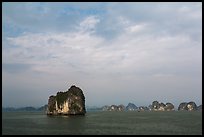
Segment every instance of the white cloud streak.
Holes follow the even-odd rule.
[[[79,30],[83,31],[82,32],[86,31],[90,32],[91,30],[91,33],[94,29],[95,31],[96,24],[100,22],[100,20],[95,16],[90,16],[86,18],[79,24]]]

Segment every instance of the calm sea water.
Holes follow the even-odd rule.
[[[152,135],[165,134],[163,135],[172,134],[174,135],[179,134],[191,135],[189,134],[202,135],[202,111],[190,112],[177,112],[179,111],[171,112],[116,112],[111,112],[99,111],[97,112],[87,112],[85,116],[48,116],[42,112],[2,112],[2,134],[21,134],[25,135],[44,134],[54,135],[67,134],[89,134],[87,135],[96,134],[119,134],[123,135],[127,134],[134,135],[141,135],[143,134],[148,135]]]

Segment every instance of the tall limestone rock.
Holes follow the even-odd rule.
[[[48,100],[47,115],[84,115],[86,113],[85,104],[85,97],[82,90],[74,85],[67,90],[69,91],[61,92],[57,92],[57,95],[55,96],[50,96]]]

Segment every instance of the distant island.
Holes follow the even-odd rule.
[[[12,107],[2,107],[2,111],[5,112],[20,111],[41,111],[45,112],[47,109],[47,103],[46,105],[39,107],[35,107],[31,106],[23,107],[16,108]]]
[[[199,110],[197,111],[202,111],[202,105],[197,106],[195,102],[192,101],[187,103],[188,102],[182,102],[178,107],[178,109],[177,110],[173,104],[168,102],[169,103],[164,104],[163,102],[153,101],[151,105],[147,106],[141,106],[137,107],[134,103],[128,103],[128,105],[126,107],[123,105],[122,104],[118,105],[106,105],[101,108],[101,110],[106,111],[139,111],[137,112],[144,111],[176,111],[174,110],[183,111],[194,111]]]
[[[165,108],[164,110],[162,105],[158,106],[160,107],[154,107],[157,109],[152,109],[152,105],[146,106],[137,106],[133,103],[128,103],[127,107],[121,104],[122,105],[105,105],[101,107],[94,106],[90,106],[86,107],[86,111],[139,111],[137,112],[144,111],[165,111]],[[48,107],[47,103],[46,105],[36,108],[37,107],[32,107],[32,106],[16,108],[12,107],[2,107],[2,111],[4,112],[21,111],[38,111],[47,112],[47,105]],[[202,111],[202,105],[200,105],[196,107],[189,107],[193,105],[187,105],[190,103],[185,102],[181,102],[179,106],[180,107],[172,109],[171,111]],[[192,104],[191,102],[190,104]]]
[[[182,111],[202,111],[202,104],[198,106],[197,106],[195,102],[192,101],[188,102],[181,102],[179,106],[176,108],[171,102],[165,103],[157,101],[153,101],[149,106],[137,106],[133,103],[129,103],[127,104],[129,105],[125,106],[122,104],[118,105],[112,104],[114,105],[107,105],[100,107],[95,107],[97,106],[91,107],[85,107],[85,97],[82,90],[74,85],[72,85],[67,91],[63,92],[62,91],[58,92],[57,92],[56,96],[53,95],[49,96],[48,100],[48,104],[45,104],[45,105],[38,108],[32,107],[31,106],[18,108],[8,107],[2,107],[2,112],[9,111],[42,111],[46,112],[47,115],[84,115],[88,109],[88,111],[137,111],[139,111],[137,112],[144,111],[177,111],[175,110]]]

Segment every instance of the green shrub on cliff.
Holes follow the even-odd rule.
[[[68,96],[67,92],[57,92],[56,98],[58,106],[58,107],[63,104],[66,100]]]

